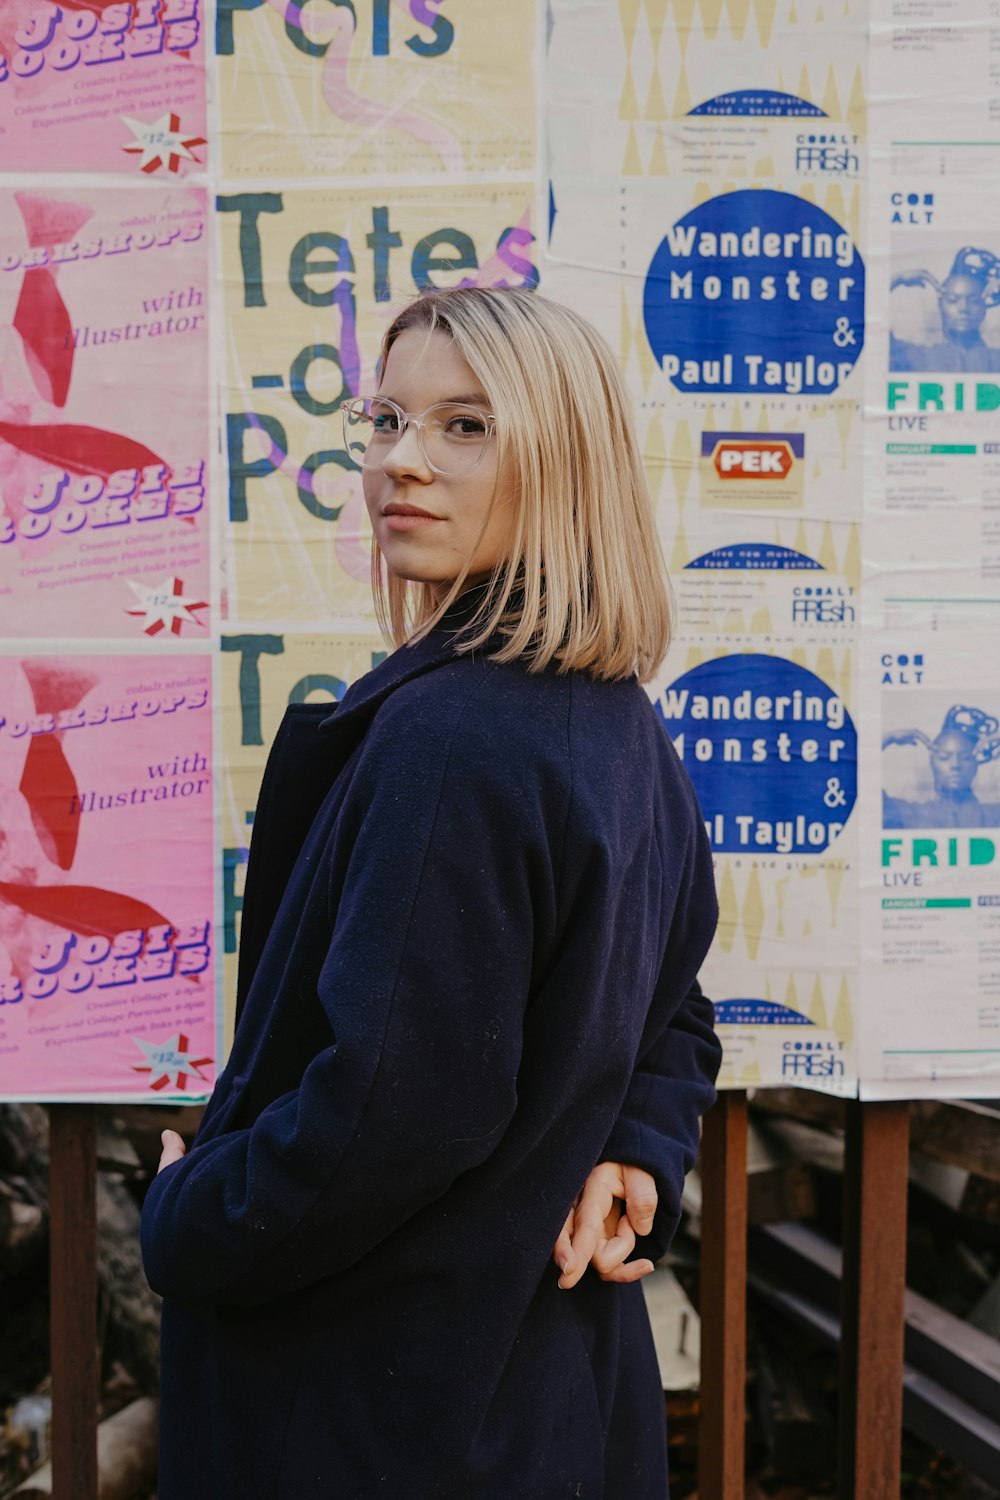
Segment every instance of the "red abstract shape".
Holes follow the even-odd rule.
[[[94,213],[90,206],[16,190],[14,196],[32,247],[49,247],[70,242]]]
[[[12,325],[23,341],[27,363],[36,387],[42,399],[60,407],[66,404],[74,355],[73,329],[70,317],[51,270],[43,267],[30,269],[25,272]]]
[[[71,424],[26,424],[0,421],[0,439],[46,463],[75,473],[107,477],[121,469],[138,469],[163,462],[154,452],[138,442],[119,434],[85,425]]]
[[[80,823],[79,814],[69,811],[78,793],[77,783],[60,743],[52,733],[35,735],[30,741],[19,787],[27,802],[32,822],[40,844],[47,858],[64,870],[71,867],[75,853]]]
[[[74,707],[99,681],[97,674],[79,667],[71,659],[64,659],[56,663],[41,658],[25,658],[20,664],[30,686],[36,712],[40,714],[55,714]]]
[[[93,886],[71,885],[45,886],[0,882],[0,896],[27,913],[82,936],[102,936],[113,940],[119,933],[167,923],[167,919],[148,904],[136,898]]]

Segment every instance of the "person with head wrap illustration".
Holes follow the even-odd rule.
[[[947,712],[941,730],[932,742],[921,730],[905,729],[888,732],[882,740],[883,751],[893,745],[923,744],[928,751],[936,796],[922,801],[914,801],[883,794],[883,827],[888,828],[1000,828],[1000,802],[980,802],[973,789],[973,782],[980,767],[1000,756],[1000,721],[976,708],[954,705]]]
[[[964,247],[957,254],[947,277],[942,285],[928,270],[920,269],[896,274],[891,281],[891,291],[901,287],[927,287],[936,294],[943,338],[938,342],[923,344],[900,338],[890,333],[890,369],[896,371],[935,372],[1000,372],[1000,348],[986,343],[982,335],[982,327],[988,311],[1000,302],[1000,259],[988,250]]]

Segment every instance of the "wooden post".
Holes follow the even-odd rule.
[[[702,1199],[700,1265],[701,1354],[698,1500],[744,1500],[746,1336],[747,1213],[747,1101],[745,1092],[726,1092],[704,1118],[701,1148]]]
[[[92,1104],[50,1104],[50,1267],[53,1494],[56,1500],[97,1500],[97,1429],[99,1410],[99,1374],[97,1342],[96,1111]]]
[[[909,1126],[907,1102],[848,1103],[845,1149],[841,1360],[839,1434],[839,1500],[899,1500],[901,1472],[902,1392]]]

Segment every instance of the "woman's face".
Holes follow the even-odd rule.
[[[363,491],[373,531],[391,574],[435,586],[440,597],[470,559],[468,584],[486,579],[496,563],[508,555],[514,516],[513,486],[498,480],[496,438],[491,438],[482,459],[470,473],[452,476],[431,470],[419,449],[415,427],[410,423],[379,466],[363,468]],[[418,416],[435,403],[456,401],[489,412],[489,404],[477,378],[448,335],[438,330],[429,337],[423,328],[406,329],[391,346],[377,393],[391,399],[409,416]],[[397,506],[417,508],[432,519],[403,519],[390,513]],[[477,546],[475,541],[488,515],[486,529]]]
[[[939,301],[943,331],[946,336],[976,334],[981,327],[987,311],[981,284],[974,278],[961,274],[950,276],[944,284]]]
[[[931,766],[937,791],[951,792],[964,791],[970,789],[978,769],[978,763],[967,737],[959,733],[949,731],[939,735],[934,742],[931,754]]]

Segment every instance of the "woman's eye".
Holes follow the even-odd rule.
[[[486,433],[486,425],[480,418],[472,416],[459,416],[451,419],[446,428],[448,435],[460,438],[482,438]]]
[[[388,413],[372,413],[372,419],[373,429],[377,432],[394,432],[398,430],[398,419],[395,413],[390,412]]]

